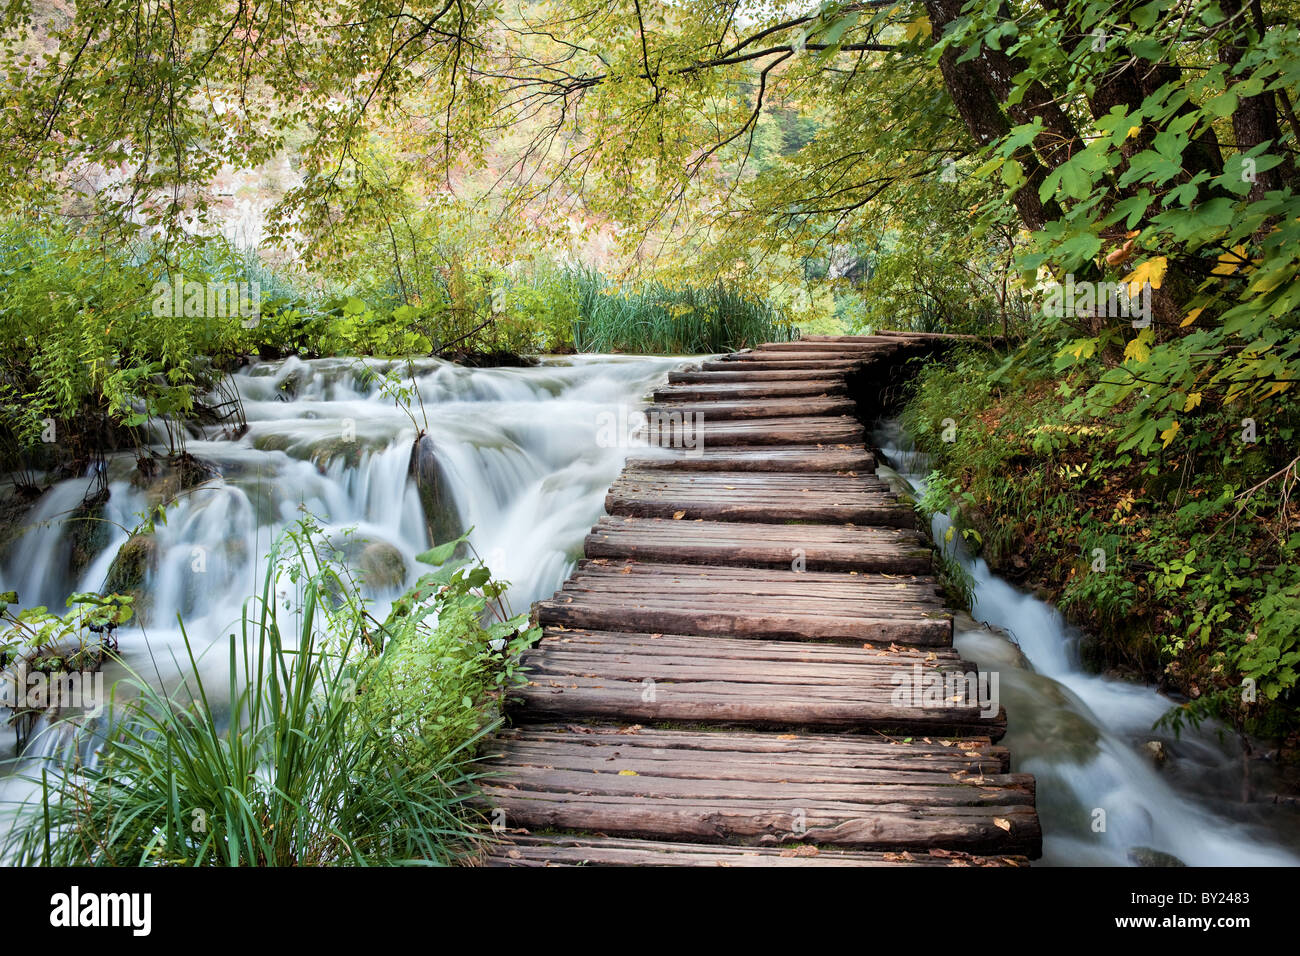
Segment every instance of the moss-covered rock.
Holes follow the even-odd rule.
[[[459,513],[437,456],[434,442],[426,436],[419,436],[414,443],[407,472],[416,485],[431,542],[436,544],[458,537],[461,533],[462,527]]]
[[[401,587],[405,582],[407,574],[406,563],[400,551],[392,545],[385,542],[368,542],[361,553],[358,561],[365,585],[376,591],[390,591]]]
[[[133,597],[136,614],[143,622],[147,617],[148,593],[146,586],[149,575],[158,568],[158,544],[153,534],[141,533],[131,536],[119,549],[109,569],[102,589],[104,594],[121,594]]]
[[[68,573],[74,580],[78,578],[107,545],[111,535],[111,525],[103,517],[104,506],[110,495],[106,489],[90,500],[83,501],[65,520],[65,535],[68,546]]]
[[[185,452],[165,458],[141,457],[138,461],[137,468],[132,477],[132,483],[145,491],[152,505],[166,504],[188,491],[206,482],[220,477],[220,470],[215,466]]]

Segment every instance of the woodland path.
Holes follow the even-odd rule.
[[[1041,853],[1033,776],[1010,772],[1003,710],[980,705],[974,667],[952,650],[952,617],[932,575],[932,546],[916,530],[914,512],[878,478],[863,424],[907,373],[905,361],[945,346],[945,338],[891,333],[862,337],[813,337],[761,346],[672,373],[646,412],[660,448],[630,460],[606,497],[606,512],[585,540],[585,558],[557,593],[534,607],[544,638],[525,657],[529,683],[511,695],[511,726],[488,747],[483,807],[503,829],[487,856],[489,865],[1018,865]]]

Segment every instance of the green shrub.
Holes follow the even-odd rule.
[[[171,698],[137,675],[115,690],[117,704],[110,713],[97,760],[84,765],[76,752],[35,780],[41,793],[24,807],[4,843],[5,860],[21,865],[305,865],[409,862],[446,863],[474,849],[478,816],[466,805],[475,781],[474,747],[498,723],[501,692],[518,679],[514,663],[519,650],[536,637],[522,617],[505,617],[485,626],[489,606],[500,609],[502,588],[485,567],[456,564],[425,576],[382,623],[373,619],[349,574],[323,556],[318,528],[306,521],[272,552],[260,597],[246,609],[242,638],[229,640],[229,706],[211,698],[188,636],[185,680]],[[293,634],[283,631],[277,602],[286,588],[297,593]],[[425,556],[442,563],[459,541]]]

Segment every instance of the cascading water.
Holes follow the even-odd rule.
[[[69,593],[125,587],[134,591],[145,613],[143,625],[123,628],[117,636],[124,664],[166,683],[185,657],[178,615],[196,651],[220,644],[201,666],[224,685],[225,637],[239,629],[244,601],[260,591],[271,542],[308,511],[361,574],[380,607],[427,570],[414,556],[473,525],[472,544],[498,578],[513,582],[506,599],[517,612],[556,589],[581,553],[583,538],[602,511],[603,497],[635,443],[610,439],[604,421],[623,420],[681,359],[584,356],[544,359],[537,367],[476,370],[428,359],[393,364],[336,359],[255,364],[233,376],[250,428],[237,440],[221,440],[214,434],[186,443],[188,454],[216,469],[218,475],[191,488],[179,488],[168,473],[142,483],[132,455],[111,456],[107,463],[108,499],[95,523],[78,520],[91,479],[59,481],[28,511],[22,536],[10,544],[0,571],[0,591],[16,590],[23,605],[61,610]],[[411,479],[413,444],[419,429],[426,432],[415,457],[433,478],[425,484]],[[167,501],[165,520],[134,536],[147,512]],[[47,734],[33,760],[63,745]],[[1,756],[12,756],[15,737],[6,733]],[[392,371],[390,381],[369,373]],[[395,385],[409,389],[396,401]],[[122,672],[109,670],[109,684]]]
[[[1300,824],[1294,811],[1265,801],[1274,782],[1258,761],[1247,761],[1235,737],[1209,725],[1177,734],[1151,729],[1158,718],[1176,704],[1151,688],[1085,672],[1076,653],[1080,634],[1054,608],[993,575],[985,561],[968,555],[958,534],[945,543],[950,517],[936,514],[931,527],[934,539],[971,574],[975,588],[970,621],[958,623],[954,643],[961,655],[982,670],[999,672],[1001,699],[1009,720],[1005,739],[1016,770],[1034,774],[1044,834],[1044,863],[1062,865],[1213,865],[1300,865]],[[905,482],[922,494],[929,468],[895,421],[879,427],[874,440]]]
[[[552,592],[566,577],[632,444],[601,439],[602,427],[641,401],[680,359],[582,357],[546,360],[535,368],[472,370],[429,359],[409,363],[411,393],[400,403],[356,361],[337,359],[256,364],[234,376],[250,427],[239,440],[192,439],[188,452],[220,474],[185,491],[164,476],[141,484],[131,455],[107,461],[108,496],[94,534],[73,538],[90,478],[58,482],[31,507],[0,568],[0,590],[16,590],[24,604],[59,608],[74,590],[99,591],[109,580],[134,586],[147,608],[146,626],[122,629],[118,642],[126,664],[164,680],[183,643],[178,614],[197,649],[217,644],[238,627],[244,601],[259,590],[271,542],[306,510],[334,533],[379,600],[396,594],[422,571],[413,558],[432,543],[473,525],[472,543],[497,576],[513,582],[508,597],[516,612]],[[1168,861],[1163,853],[1192,864],[1299,864],[1297,831],[1281,812],[1242,798],[1245,760],[1210,728],[1176,737],[1150,728],[1171,703],[1152,689],[1087,674],[1072,651],[1078,636],[1053,608],[1016,590],[962,551],[959,536],[948,546],[975,578],[974,617],[994,627],[959,626],[956,647],[981,669],[1000,671],[1000,692],[1009,717],[1006,741],[1019,769],[1037,775],[1047,863],[1115,864]],[[877,435],[877,442],[913,486],[923,485],[925,468],[894,424]],[[411,479],[412,448],[418,429],[425,429],[416,463],[435,467],[434,486]],[[145,513],[167,500],[166,521],[132,538]],[[70,728],[43,738],[34,760],[67,744]],[[0,785],[0,801],[17,801],[31,792],[12,779]],[[1169,757],[1159,768],[1143,749],[1157,740]],[[1266,793],[1269,783],[1254,769],[1249,783]],[[948,519],[938,516],[933,528],[942,543]],[[1104,832],[1093,829],[1098,809],[1106,811]],[[210,656],[213,672],[227,666],[219,652]],[[405,379],[409,365],[399,362],[392,370]]]

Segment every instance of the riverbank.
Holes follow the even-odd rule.
[[[1092,671],[1151,683],[1180,702],[1160,719],[1174,727],[1214,716],[1261,741],[1269,758],[1294,767],[1300,760],[1300,723],[1293,691],[1300,662],[1300,536],[1285,474],[1293,423],[1280,417],[1244,433],[1230,407],[1188,417],[1185,448],[1144,456],[1120,439],[1129,423],[1123,411],[1108,418],[1088,418],[1070,407],[1069,399],[1089,386],[1085,380],[1053,371],[1051,357],[1023,350],[1013,358],[971,349],[923,370],[913,388],[902,421],[936,468],[922,504],[927,511],[955,514],[955,533],[997,573],[1056,604],[1087,635],[1079,651]]]

